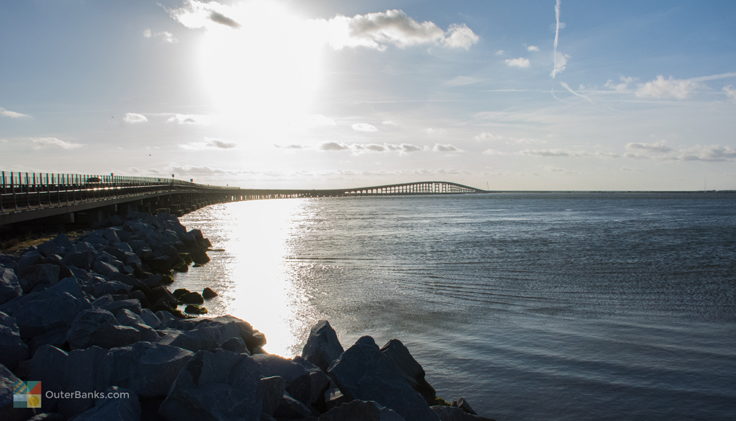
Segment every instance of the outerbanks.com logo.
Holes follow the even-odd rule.
[[[85,392],[81,391],[54,391],[50,390],[42,391],[42,381],[19,381],[14,385],[13,394],[13,408],[42,408],[42,396],[47,399],[91,399],[95,400],[102,399],[126,399],[130,398],[129,392],[117,391],[110,391],[106,392],[92,391]]]

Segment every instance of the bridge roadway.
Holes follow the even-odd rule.
[[[130,177],[110,175],[29,173],[1,171],[0,176],[0,226],[52,217],[57,222],[67,223],[100,221],[109,214],[124,214],[133,210],[146,211],[165,210],[180,215],[211,204],[246,200],[315,197],[349,197],[373,195],[414,195],[480,193],[485,191],[453,182],[431,181],[339,189],[247,189],[235,187],[204,185],[175,179],[142,177]]]

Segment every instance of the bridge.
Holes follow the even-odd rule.
[[[253,189],[225,186],[206,185],[170,178],[136,177],[92,174],[36,173],[0,171],[0,226],[48,218],[59,223],[98,223],[111,214],[126,214],[131,211],[147,211],[166,210],[178,216],[211,204],[248,200],[287,198],[376,196],[381,195],[422,195],[482,193],[482,190],[456,183],[441,181],[429,181],[340,189]]]

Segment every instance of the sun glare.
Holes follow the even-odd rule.
[[[320,81],[323,44],[319,38],[319,32],[310,21],[292,13],[282,5],[264,1],[254,1],[233,5],[233,17],[240,26],[215,25],[206,30],[201,47],[200,61],[205,86],[220,115],[231,120],[244,127],[267,127],[284,123],[307,112]]]

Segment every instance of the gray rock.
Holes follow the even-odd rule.
[[[261,416],[264,390],[260,386],[260,373],[258,365],[249,356],[225,351],[198,351],[179,373],[166,398],[160,406],[159,413],[167,420],[183,421],[209,419],[259,421]]]
[[[73,418],[72,421],[96,421],[100,420],[111,421],[139,421],[141,416],[141,409],[139,400],[137,394],[132,391],[115,386],[104,392],[107,394],[115,393],[120,394],[127,394],[127,397],[111,398],[104,397],[97,400],[95,406]]]
[[[111,263],[99,260],[93,264],[93,270],[97,273],[103,276],[108,277],[112,277],[121,272],[120,271],[119,268],[115,265]]]
[[[373,338],[364,336],[345,352],[330,366],[329,375],[348,399],[372,400],[395,411],[408,421],[423,421],[438,420],[437,416],[432,412],[423,397],[410,386],[396,366],[390,359],[381,353]]]
[[[35,248],[31,248],[23,253],[17,261],[15,269],[18,276],[23,276],[28,268],[32,266],[43,262],[43,257]]]
[[[202,296],[205,300],[209,300],[219,295],[215,292],[215,291],[208,287],[205,287],[202,292]]]
[[[153,313],[150,309],[146,308],[142,308],[140,315],[141,319],[148,325],[155,329],[161,328],[161,321],[155,313]]]
[[[141,313],[142,307],[140,301],[136,299],[125,299],[123,300],[115,300],[102,302],[99,304],[95,304],[102,308],[103,308],[113,313],[116,313],[122,309],[126,309],[131,311],[137,314]]]
[[[69,277],[42,291],[30,293],[16,298],[0,306],[0,310],[15,317],[22,337],[26,339],[60,328],[66,328],[77,315],[81,311],[90,307],[89,301],[85,298],[76,279]]]
[[[460,408],[456,407],[435,405],[437,406],[431,406],[431,410],[438,416],[441,421],[495,421],[489,418],[483,417],[466,412]]]
[[[174,320],[166,324],[171,328],[182,332],[172,331],[173,335],[170,344],[194,351],[203,350],[213,350],[219,348],[221,344],[233,337],[239,337],[243,339],[251,354],[256,353],[265,342],[265,337],[248,323],[230,315],[211,318]]]
[[[287,393],[284,393],[274,414],[277,419],[302,419],[314,415],[312,410],[298,400],[294,398]]]
[[[278,376],[283,378],[287,384],[308,373],[304,367],[288,359],[272,354],[258,354],[253,356],[253,360],[260,366],[261,373],[265,376]]]
[[[285,390],[285,383],[284,379],[278,376],[271,376],[269,377],[264,377],[260,379],[260,386],[263,391],[263,413],[269,415],[273,415],[278,407]]]
[[[403,343],[397,339],[392,339],[381,348],[381,353],[390,359],[396,365],[403,376],[410,385],[425,398],[428,404],[434,404],[436,400],[436,394],[435,390],[425,379],[425,372],[419,363],[413,357]]]
[[[29,356],[28,346],[21,340],[19,329],[14,318],[0,311],[0,363],[11,369],[15,369],[19,362],[26,360]]]
[[[122,385],[133,390],[142,396],[149,397],[162,397],[166,395],[179,372],[192,357],[194,353],[180,348],[148,342],[138,342],[131,346],[111,349],[108,354],[108,358],[112,361],[111,384]]]
[[[343,352],[343,348],[338,339],[334,330],[326,320],[321,320],[311,329],[309,337],[302,351],[302,357],[326,371],[332,362],[336,360]]]
[[[37,246],[37,250],[44,256],[59,255],[65,255],[68,250],[72,249],[73,245],[70,239],[66,235],[62,233],[53,239],[42,244]]]
[[[464,398],[462,398],[462,397],[452,403],[452,406],[455,406],[470,414],[477,415],[477,413]]]
[[[96,257],[94,251],[88,250],[80,250],[71,252],[65,255],[62,262],[67,265],[71,265],[86,270],[90,270],[95,261]]]
[[[319,417],[319,421],[404,421],[406,420],[394,411],[384,407],[373,401],[368,401],[354,400],[347,403],[342,404],[331,409]]]
[[[132,327],[119,325],[114,315],[105,309],[93,308],[82,311],[73,321],[67,333],[67,341],[72,349],[80,349],[95,345],[105,348],[109,348],[128,345],[143,339],[143,334],[138,330]]]
[[[19,296],[22,294],[22,290],[14,269],[8,268],[0,265],[0,304],[4,304],[10,300]]]
[[[37,287],[45,288],[55,283],[59,280],[60,268],[57,264],[43,263],[29,266],[25,269],[19,281],[23,291],[27,293],[33,290]]]
[[[239,353],[244,353],[242,352],[249,353],[245,343],[241,337],[233,337],[221,344],[221,348],[229,351]]]

